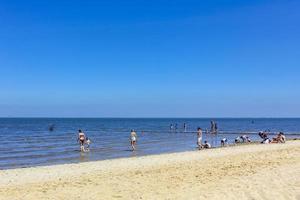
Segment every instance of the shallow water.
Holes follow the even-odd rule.
[[[68,118],[0,118],[0,125],[1,139],[2,143],[0,147],[0,169],[15,168],[66,163],[73,163],[87,161],[154,154],[185,151],[196,149],[196,130],[198,126],[204,130],[210,127],[210,119],[201,118],[197,119],[134,119],[92,118],[93,119]],[[238,119],[228,118],[226,119],[213,119],[217,122],[220,133],[216,135],[204,134],[202,139],[211,143],[214,147],[220,145],[220,140],[225,137],[232,143],[236,137],[246,132],[252,132],[248,134],[252,140],[260,140],[257,134],[258,131],[269,129],[272,132],[284,131],[289,138],[300,137],[300,119],[265,119]],[[79,152],[79,146],[77,142],[77,129],[82,129],[91,140],[90,152],[84,153]],[[136,129],[138,136],[138,148],[136,152],[131,151],[129,143],[129,135],[131,129]],[[175,125],[177,123],[177,130],[170,131],[169,127],[171,123]],[[54,124],[54,131],[48,131],[50,124]],[[187,131],[184,133],[183,123],[187,123]]]

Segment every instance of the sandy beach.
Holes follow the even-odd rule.
[[[266,145],[256,144],[197,151],[138,157],[110,160],[73,164],[6,170],[0,171],[0,200],[17,199],[91,199],[217,199],[300,199],[300,140],[290,141],[285,144],[270,144]]]

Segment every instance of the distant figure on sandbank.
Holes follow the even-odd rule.
[[[187,130],[187,124],[185,123],[183,124],[184,132],[188,131]]]
[[[170,124],[170,128],[169,126],[170,130],[171,131],[172,131],[174,127],[173,128],[173,124]]]
[[[83,153],[85,150],[84,146],[85,140],[86,140],[85,135],[82,131],[83,130],[78,130],[78,136],[77,141],[78,141],[80,145],[80,149]]]
[[[213,134],[216,134],[218,130],[217,123],[213,121],[211,121],[211,128],[210,132]]]
[[[209,131],[207,127],[205,133],[208,134],[209,134]]]
[[[130,137],[130,141],[133,152],[136,148],[135,147],[137,140],[137,135],[135,131],[133,130],[131,130]]]
[[[53,125],[52,123],[48,128],[48,129],[50,132],[54,131],[55,127],[54,123]]]
[[[199,127],[198,126],[197,133],[197,143],[199,151],[203,146],[202,145],[202,129]]]

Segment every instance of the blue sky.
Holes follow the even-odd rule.
[[[46,1],[30,0],[26,1],[0,0],[0,116],[19,117],[23,116],[60,117],[300,117],[300,36],[300,1],[256,0],[168,1],[164,0],[142,1],[124,1],[120,0],[104,1]]]

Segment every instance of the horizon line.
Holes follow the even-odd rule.
[[[16,118],[30,118],[34,119],[38,118],[51,119],[238,119],[236,118],[243,119],[296,119],[300,118],[300,117],[274,117],[270,116],[258,117],[260,116],[254,117],[228,117],[230,116],[226,117],[202,117],[138,117],[140,116],[134,117],[70,117],[66,116],[62,117],[55,117],[35,116],[0,116],[0,119],[9,118],[11,119]]]

